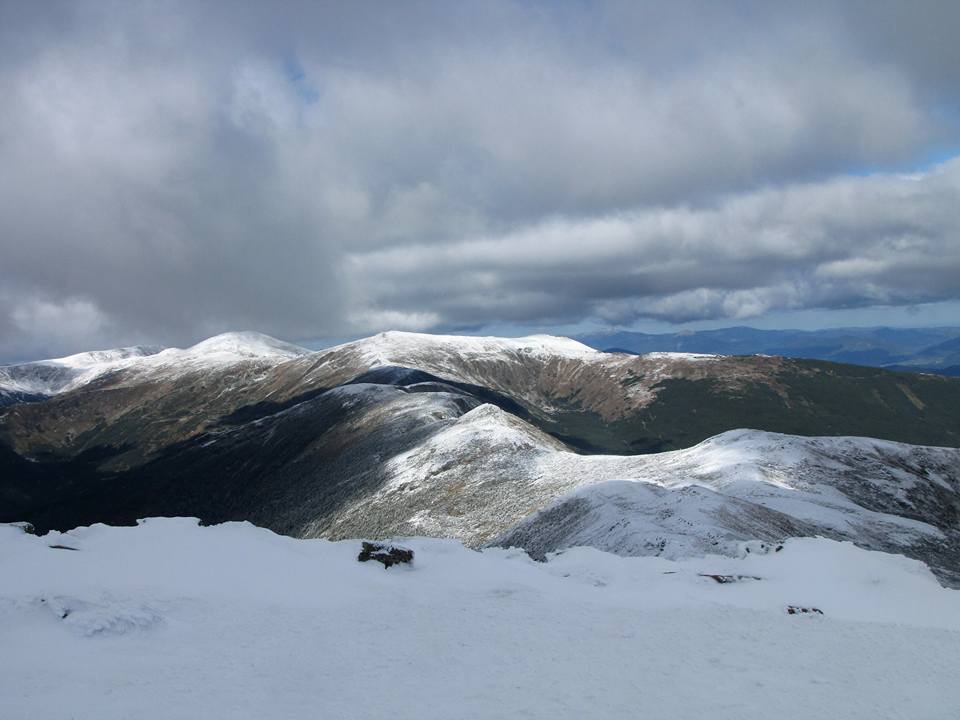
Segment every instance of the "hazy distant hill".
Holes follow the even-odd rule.
[[[960,327],[920,328],[852,328],[811,331],[789,330],[764,330],[746,327],[733,327],[724,329],[670,334],[651,334],[623,331],[585,335],[577,339],[596,349],[641,353],[664,351],[743,355],[762,354],[815,359],[879,367],[896,366],[896,369],[929,371],[955,374],[960,363]]]

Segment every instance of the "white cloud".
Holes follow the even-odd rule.
[[[82,298],[69,298],[59,302],[37,297],[8,298],[4,302],[9,309],[9,322],[4,334],[12,338],[21,353],[18,359],[29,359],[67,353],[71,348],[83,347],[86,342],[91,349],[102,347],[96,343],[102,340],[109,328],[109,320],[96,305]]]
[[[67,305],[81,297],[107,319],[95,337],[120,345],[137,336],[177,345],[223,329],[252,328],[294,339],[380,330],[392,325],[421,328],[498,323],[572,323],[591,315],[622,318],[746,317],[776,309],[955,299],[957,172],[953,165],[919,176],[842,177],[850,169],[908,164],[956,135],[949,119],[958,102],[953,45],[922,47],[918,39],[956,25],[956,10],[944,5],[913,19],[888,8],[819,3],[811,7],[746,3],[741,13],[706,2],[649,5],[617,2],[537,6],[516,2],[355,5],[173,2],[145,4],[0,3],[0,295]],[[0,357],[19,356],[33,346],[15,327],[10,303],[0,309]],[[902,41],[888,51],[890,31]]]
[[[514,310],[525,307],[532,290],[541,290],[535,313],[552,304],[575,317],[595,316],[609,322],[627,322],[641,317],[680,322],[725,317],[735,319],[755,317],[771,311],[929,302],[957,298],[960,271],[960,219],[951,208],[960,206],[960,160],[955,160],[909,180],[896,174],[854,178],[847,177],[737,194],[700,208],[651,208],[592,219],[564,220],[556,218],[495,237],[484,236],[447,245],[416,244],[356,254],[349,266],[353,283],[375,289],[370,302],[393,307],[417,307],[440,295],[433,303],[448,322],[475,323],[491,313],[513,311],[496,319],[538,321],[534,311],[525,319]]]

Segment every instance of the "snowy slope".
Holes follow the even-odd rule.
[[[226,369],[236,364],[248,362],[261,364],[266,367],[311,354],[310,350],[255,332],[231,332],[212,337],[186,349],[170,348],[143,360],[132,368],[137,378],[174,377],[188,373]]]
[[[163,360],[176,361],[187,361],[192,360],[214,364],[219,362],[228,363],[244,359],[269,359],[284,360],[309,354],[309,350],[271,337],[257,332],[246,331],[225,333],[204,340],[184,350],[172,349]],[[156,358],[159,365],[161,358]]]
[[[201,528],[187,519],[152,519],[135,528],[92,527],[38,538],[0,525],[0,701],[3,717],[173,720],[199,717],[262,718],[442,719],[522,718],[710,718],[714,720],[956,718],[960,709],[960,593],[940,588],[926,569],[916,562],[822,539],[790,540],[780,552],[738,559],[711,557],[685,561],[618,557],[587,549],[572,550],[543,564],[506,550],[469,551],[452,541],[413,539],[414,564],[391,568],[355,562],[359,543],[294,540],[240,523]],[[753,576],[759,579],[720,585],[706,574]],[[789,605],[819,608],[824,614],[789,615]]]
[[[111,350],[85,352],[65,357],[16,365],[0,366],[0,389],[10,392],[38,395],[52,395],[79,387],[110,371],[128,367],[145,358],[160,352],[164,348],[149,346],[136,346]]]
[[[514,416],[486,403],[457,414],[441,411],[434,400],[422,409],[437,419],[436,430],[405,451],[382,454],[377,471],[382,480],[379,486],[341,506],[334,515],[306,525],[299,533],[305,536],[351,537],[361,534],[415,534],[455,538],[472,545],[482,544],[575,485],[574,477],[560,476],[544,479],[537,474],[538,458],[561,452],[565,446]],[[426,393],[411,393],[408,398],[430,398]],[[392,412],[402,412],[405,403]]]
[[[577,488],[506,532],[495,543],[523,547],[537,556],[566,547],[587,545],[626,555],[690,556],[707,552],[733,554],[741,541],[756,539],[774,541],[793,536],[821,536],[852,540],[864,547],[923,557],[952,586],[960,583],[960,449],[930,448],[863,438],[807,438],[748,430],[730,431],[686,450],[632,458],[572,456],[564,452],[539,459],[544,472],[578,478]]]
[[[135,378],[160,374],[168,376],[172,374],[220,368],[244,361],[284,361],[308,354],[310,351],[256,332],[231,332],[212,337],[186,349],[139,346],[112,350],[85,352],[66,357],[8,366],[0,366],[0,391],[33,395],[53,395],[73,390],[88,384],[110,373],[123,371]]]
[[[374,532],[379,535],[416,534],[456,538],[470,545],[493,544],[521,547],[536,555],[583,544],[626,555],[657,555],[674,558],[714,553],[733,554],[742,541],[818,535],[855,542],[867,548],[898,552],[926,559],[949,584],[960,584],[960,449],[920,447],[863,438],[807,438],[748,430],[730,431],[686,450],[642,456],[578,455],[521,420],[493,406],[481,405],[442,427],[408,450],[380,460],[381,486],[338,508],[336,516],[302,529],[302,534],[341,537]]]

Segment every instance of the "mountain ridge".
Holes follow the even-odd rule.
[[[922,558],[948,583],[959,582],[958,496],[960,381],[790,358],[657,353],[645,356],[613,355],[555,339],[430,338],[394,332],[314,353],[256,340],[256,352],[244,352],[251,338],[228,338],[202,346],[198,356],[179,366],[142,357],[136,366],[103,374],[91,383],[43,400],[0,408],[0,520],[28,520],[44,531],[100,522],[130,523],[149,515],[198,516],[208,523],[242,519],[299,537],[381,537],[396,534],[450,535],[474,546],[508,542],[538,555],[578,541],[627,552],[689,552],[751,540],[818,534]],[[927,439],[913,445],[852,438],[798,437],[825,434]],[[614,534],[597,533],[613,508],[619,513]],[[543,514],[565,521],[559,534]]]
[[[118,372],[141,373],[181,373],[243,362],[288,359],[308,354],[308,350],[257,332],[241,331],[220,334],[206,339],[186,348],[168,348],[160,346],[134,346],[114,349],[82,352],[64,357],[0,366],[0,392],[10,398],[24,395],[36,400],[82,388],[109,374]],[[6,404],[0,394],[0,406]]]

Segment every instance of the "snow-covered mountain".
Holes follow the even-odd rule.
[[[65,357],[7,366],[0,366],[0,392],[15,393],[25,396],[47,396],[70,391],[90,382],[103,374],[130,366],[143,359],[161,352],[164,348],[157,346],[134,346],[120,349],[84,352]]]
[[[422,534],[456,538],[470,545],[492,544],[521,547],[535,556],[582,544],[625,555],[654,555],[676,558],[708,553],[733,555],[742,542],[750,540],[778,541],[793,536],[821,536],[854,541],[862,546],[925,558],[951,584],[960,583],[960,449],[912,446],[863,438],[805,438],[754,431],[731,431],[687,450],[640,456],[580,455],[505,411],[488,404],[474,408],[415,446],[381,462],[379,488],[340,505],[336,511],[302,527],[300,535],[342,537]]]
[[[244,360],[271,360],[279,362],[310,354],[309,350],[293,344],[276,339],[262,333],[250,331],[223,333],[200,342],[184,350],[172,349],[161,355],[155,360],[157,365],[175,364],[187,362],[209,365],[228,364]]]
[[[185,373],[219,368],[246,361],[267,362],[271,364],[308,354],[310,351],[256,332],[230,332],[210,338],[185,349],[154,346],[138,346],[108,350],[84,352],[65,357],[6,366],[0,366],[0,392],[34,398],[54,395],[75,390],[113,373],[120,371],[129,378],[142,379],[153,375]]]
[[[790,540],[777,552],[673,561],[662,558],[623,558],[584,548],[567,551],[541,564],[516,551],[497,549],[473,552],[450,540],[404,539],[415,554],[412,565],[390,567],[357,562],[359,542],[306,541],[282,537],[242,522],[201,528],[192,520],[152,518],[136,527],[93,526],[39,537],[0,525],[0,698],[4,717],[55,720],[62,718],[304,718],[543,718],[709,718],[716,720],[917,718],[951,720],[960,704],[960,593],[939,587],[927,569],[915,561],[824,539]]]
[[[621,554],[684,557],[706,553],[733,554],[744,540],[776,542],[792,536],[817,536],[852,540],[862,547],[923,557],[951,584],[960,586],[960,449],[921,447],[862,438],[805,438],[739,429],[720,435],[690,449],[632,458],[577,457],[566,473],[580,479],[577,488],[527,518],[495,540],[496,544],[524,547],[536,556],[581,544]],[[565,465],[570,461],[562,456],[551,460],[550,466]]]
[[[416,368],[441,378],[506,391],[532,409],[553,410],[574,392],[578,395],[577,402],[584,410],[597,413],[609,420],[646,405],[656,397],[655,386],[661,379],[693,370],[687,367],[704,356],[656,353],[642,359],[643,373],[631,373],[638,364],[637,358],[600,352],[569,338],[541,335],[519,338],[505,338],[435,335],[394,331],[384,333],[330,349],[319,354],[314,367],[322,373],[346,364],[351,370],[396,367]],[[730,379],[739,374],[735,368],[727,368]],[[633,379],[629,384],[622,383],[624,376]]]
[[[315,353],[254,333],[227,333],[184,350],[171,349],[139,357],[111,359],[79,369],[55,360],[0,369],[0,393],[7,393],[6,403],[39,398],[83,387],[140,388],[146,396],[162,387],[163,405],[173,405],[177,387],[189,389],[179,409],[209,423],[221,409],[266,401],[281,404],[373,374],[372,382],[389,382],[390,367],[425,372],[436,379],[484,389],[499,406],[510,401],[523,418],[583,451],[629,454],[687,447],[718,433],[745,426],[792,434],[835,434],[868,436],[922,444],[960,446],[960,416],[953,410],[960,402],[960,382],[947,378],[893,373],[872,369],[774,357],[735,357],[659,352],[641,356],[597,352],[572,340],[547,336],[504,339],[389,332]],[[207,413],[196,397],[207,387],[218,399]],[[24,383],[23,378],[54,372],[65,381]],[[85,427],[70,431],[73,438],[87,437]],[[49,417],[52,405],[37,411]],[[114,408],[96,412],[115,415]]]
[[[402,364],[406,360],[428,358],[439,368],[445,361],[450,372],[458,373],[464,361],[480,357],[506,358],[512,355],[533,355],[541,358],[568,357],[580,359],[595,357],[599,358],[601,354],[593,348],[566,337],[546,335],[537,335],[514,338],[444,335],[395,331],[390,331],[332,348],[332,352],[355,351],[362,355],[370,367]]]
[[[415,369],[441,380],[483,388],[518,404],[535,425],[586,452],[639,453],[688,447],[722,431],[748,426],[791,434],[829,434],[868,436],[928,445],[960,446],[960,418],[953,408],[960,404],[960,383],[949,378],[901,374],[869,368],[767,356],[748,357],[658,352],[640,356],[597,352],[568,339],[539,336],[515,339],[459,337],[390,332],[322,351],[279,367],[269,386],[274,397],[292,397],[299,393],[333,387],[378,369],[374,382],[384,382],[389,367]]]
[[[221,336],[188,349],[111,360],[129,365],[41,402],[15,404],[0,411],[0,520],[28,520],[47,530],[99,522],[128,523],[149,515],[195,515],[212,522],[243,518],[292,536],[333,538],[411,534],[454,537],[474,547],[492,543],[520,545],[535,555],[586,543],[621,553],[677,557],[704,552],[732,553],[741,541],[821,535],[924,559],[945,583],[960,584],[959,451],[850,437],[797,437],[798,432],[857,436],[875,427],[895,437],[951,439],[960,431],[960,382],[779,358],[746,358],[658,353],[640,357],[596,352],[560,337],[501,339],[389,333],[315,353],[251,334]],[[674,452],[636,455],[636,451],[681,446]]]

